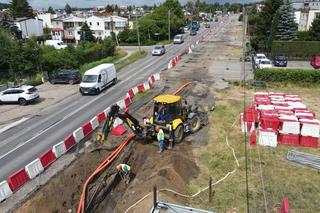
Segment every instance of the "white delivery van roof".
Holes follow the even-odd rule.
[[[85,75],[99,75],[102,69],[106,69],[110,67],[112,67],[115,65],[111,63],[104,63],[106,64],[102,64],[90,69],[85,72]]]

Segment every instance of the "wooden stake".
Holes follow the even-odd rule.
[[[213,202],[212,201],[212,179],[210,176],[209,181],[209,203]]]

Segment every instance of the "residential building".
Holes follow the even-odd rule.
[[[37,16],[38,18],[43,20],[43,27],[53,28],[52,21],[50,21],[58,16],[56,14],[46,13],[39,13],[41,14],[37,14]]]
[[[15,25],[16,25],[21,32],[22,33],[22,37],[23,39],[32,37],[33,36],[43,36],[43,20],[36,17],[37,18],[18,18],[14,20]]]
[[[91,30],[93,31],[93,35],[97,38],[99,38],[103,39],[111,35],[111,32],[118,33],[124,29],[124,28],[129,26],[128,19],[126,18],[121,17],[117,16],[91,16],[86,19],[86,21]]]
[[[309,10],[308,14],[307,23],[306,30],[309,30],[312,24],[312,23],[316,17],[320,17],[320,10]]]
[[[52,39],[57,40],[62,40],[68,43],[79,43],[80,39],[80,30],[83,25],[85,22],[85,18],[78,17],[73,15],[64,15],[56,18],[52,19],[52,26],[53,24],[52,33]]]

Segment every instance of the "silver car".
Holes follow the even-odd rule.
[[[155,46],[153,50],[152,51],[152,55],[155,56],[155,55],[159,56],[165,54],[166,50],[165,51],[165,46],[163,45],[159,46]]]

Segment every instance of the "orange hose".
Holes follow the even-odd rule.
[[[105,161],[101,163],[89,177],[88,177],[83,186],[82,192],[81,194],[78,208],[77,213],[84,213],[85,211],[85,202],[86,192],[88,185],[95,176],[111,164],[124,148],[131,140],[135,135],[136,134],[132,133],[125,138],[117,148],[117,149],[110,154]],[[188,82],[182,86],[172,94],[176,95],[182,91],[192,83],[193,82]]]

